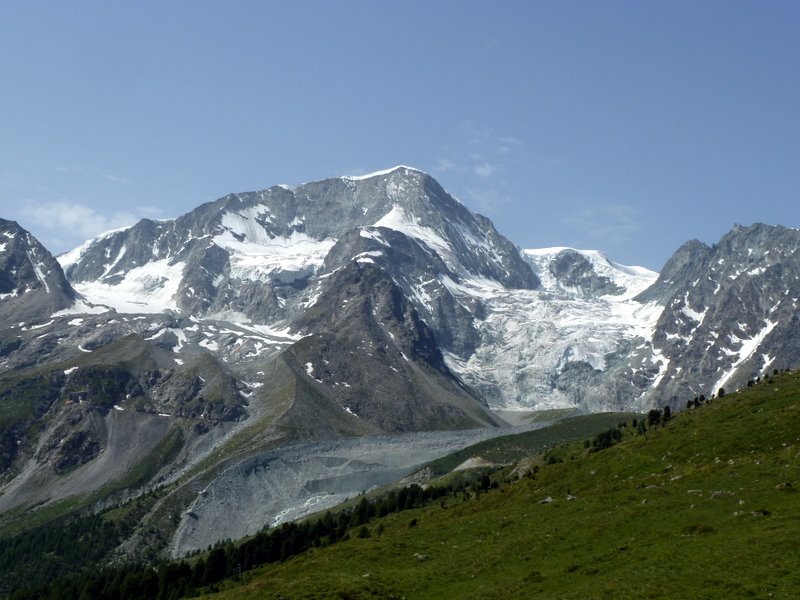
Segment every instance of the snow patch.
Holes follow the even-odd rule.
[[[56,257],[63,270],[66,272],[70,266],[76,265],[95,242],[99,242],[117,233],[125,231],[133,226],[127,226],[107,231],[100,234],[96,237],[86,241],[76,248],[60,255]]]
[[[434,251],[453,270],[457,272],[463,271],[455,253],[449,243],[431,228],[421,225],[399,204],[395,204],[390,211],[375,223],[374,227],[385,227],[402,233]]]
[[[215,340],[205,339],[199,342],[200,346],[205,348],[211,352],[216,352],[219,348],[219,343]]]
[[[385,246],[390,247],[389,243],[380,235],[380,232],[372,228],[366,228],[362,227],[359,231],[360,236],[367,239],[371,239]]]
[[[289,237],[273,237],[263,227],[257,228],[249,221],[237,213],[237,223],[233,224],[231,213],[226,213],[222,223],[227,222],[230,228],[213,239],[215,243],[230,253],[230,278],[254,281],[268,281],[276,279],[288,282],[311,275],[321,267],[326,256],[335,243],[333,239],[318,240],[295,230]],[[236,238],[244,236],[243,241]]]
[[[485,316],[475,322],[483,342],[470,357],[461,357],[449,352],[443,353],[447,365],[469,385],[484,392],[491,407],[507,410],[523,410],[573,407],[581,401],[572,394],[551,388],[552,374],[560,372],[571,364],[584,362],[596,370],[606,370],[608,357],[618,351],[621,340],[631,341],[645,351],[649,348],[659,318],[665,307],[655,302],[643,304],[632,299],[656,280],[657,273],[636,267],[620,268],[596,251],[582,251],[597,271],[607,275],[625,290],[621,294],[587,298],[561,287],[549,271],[549,263],[563,248],[525,251],[535,271],[542,272],[542,287],[536,290],[509,290],[493,281],[467,279],[457,282],[443,276],[440,281],[466,307],[472,306],[466,299],[481,302]],[[608,406],[594,406],[591,402],[583,407],[592,410],[608,410]],[[658,363],[662,378],[667,372],[667,360]]]
[[[43,265],[37,261],[29,249],[26,253],[36,275],[38,280],[41,282],[45,289],[46,293],[50,294],[50,289],[45,277],[43,270]]]
[[[389,174],[395,171],[402,169],[424,174],[424,172],[412,167],[401,165],[399,165],[388,169],[377,171],[364,175],[350,176],[344,176],[340,177],[341,180],[350,181],[360,181]]]
[[[53,313],[51,316],[55,318],[56,317],[66,316],[78,314],[101,314],[112,310],[110,307],[89,303],[82,299],[78,299],[69,307]]]
[[[159,313],[169,310],[177,310],[176,297],[185,266],[183,262],[170,263],[168,259],[163,259],[130,269],[119,283],[111,284],[98,281],[76,283],[72,286],[93,304],[109,306],[121,313]]]
[[[626,291],[620,295],[611,295],[621,300],[631,299],[652,285],[658,279],[658,273],[640,266],[630,266],[612,261],[603,253],[597,250],[584,250],[568,247],[550,247],[544,248],[523,250],[523,256],[529,263],[540,280],[545,290],[552,292],[562,292],[567,291],[552,274],[549,269],[550,265],[557,255],[564,251],[576,252],[590,262],[595,273],[608,278]]]

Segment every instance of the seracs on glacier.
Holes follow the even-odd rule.
[[[601,252],[556,247],[524,250],[524,254],[543,286],[538,290],[510,290],[473,279],[458,286],[447,280],[443,281],[454,295],[481,298],[487,310],[487,317],[478,323],[483,342],[472,356],[465,359],[452,353],[445,354],[448,365],[468,383],[483,392],[492,408],[510,410],[537,410],[575,407],[575,400],[552,385],[552,375],[561,371],[568,362],[585,362],[600,372],[606,368],[606,356],[614,352],[621,340],[637,340],[648,347],[663,307],[654,303],[642,304],[632,299],[656,281],[658,274],[642,267],[631,267],[609,261]],[[595,272],[609,279],[623,290],[620,294],[608,294],[596,297],[583,297],[578,289],[563,285],[548,268],[556,256],[566,250],[577,252],[590,262]]]

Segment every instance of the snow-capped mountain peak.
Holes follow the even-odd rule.
[[[200,315],[231,311],[243,314],[255,322],[270,323],[291,317],[301,304],[308,305],[301,292],[308,287],[311,295],[326,258],[333,246],[349,232],[365,227],[392,229],[414,240],[445,263],[455,277],[491,279],[515,287],[535,287],[537,281],[513,245],[499,235],[488,220],[477,217],[441,188],[431,177],[416,169],[402,166],[364,176],[339,178],[308,183],[292,188],[274,186],[263,191],[232,194],[173,220],[161,222],[142,220],[135,226],[103,235],[60,258],[75,287],[92,302],[110,306],[121,312],[158,312],[174,310]],[[253,298],[263,296],[254,306]]]

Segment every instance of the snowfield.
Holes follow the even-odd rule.
[[[153,261],[127,271],[121,282],[114,284],[105,282],[101,279],[95,281],[73,283],[73,287],[93,305],[108,306],[121,313],[159,313],[169,310],[177,310],[178,306],[175,297],[179,288],[185,265],[181,262],[172,263],[167,259]],[[106,277],[111,277],[115,273],[108,273]]]

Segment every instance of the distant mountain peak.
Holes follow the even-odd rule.
[[[49,252],[33,235],[13,221],[0,219],[0,302],[2,306],[0,313],[0,323],[47,320],[53,313],[71,307],[78,296],[68,282],[59,264]]]

